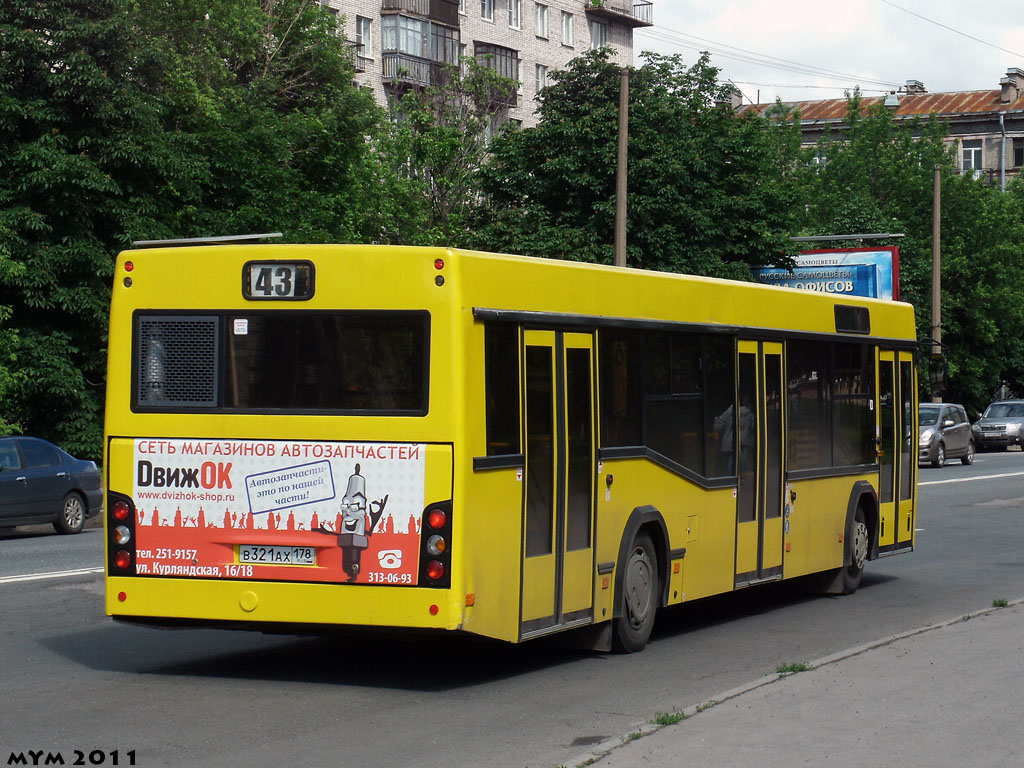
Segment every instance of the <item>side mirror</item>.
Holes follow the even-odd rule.
[[[954,421],[950,419],[947,419],[943,421],[943,427],[950,427],[955,425]]]

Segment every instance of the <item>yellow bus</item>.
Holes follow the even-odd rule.
[[[244,241],[229,244],[159,243],[118,255],[111,307],[105,431],[107,612],[117,620],[174,626],[216,626],[296,633],[341,628],[457,631],[515,643],[573,629],[563,640],[595,648],[640,651],[661,608],[767,582],[818,574],[827,592],[854,592],[867,560],[914,549],[916,396],[914,313],[910,305],[690,276],[450,249],[381,246],[263,244]]]

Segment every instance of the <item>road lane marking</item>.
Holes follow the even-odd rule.
[[[83,575],[100,574],[105,570],[101,567],[99,568],[91,568],[42,573],[18,575],[14,576],[0,577],[0,584],[23,582],[51,579]]]
[[[970,477],[964,478],[954,478],[943,480],[939,480],[923,482],[918,483],[919,487],[940,484],[965,482],[977,480],[982,480],[1004,478],[1024,475],[1024,471],[1016,472],[992,475]]]

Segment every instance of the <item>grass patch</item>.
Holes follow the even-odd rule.
[[[670,713],[658,712],[652,722],[658,725],[673,725],[687,719],[687,715],[681,711]]]
[[[628,734],[624,739],[625,742],[631,742],[641,738],[643,734],[639,731],[635,731]]]
[[[781,675],[791,674],[799,672],[809,671],[811,667],[809,664],[801,662],[799,663],[785,663],[778,665],[775,671]]]
[[[1005,599],[994,599],[992,605],[996,608],[1008,607],[1008,601]]]
[[[696,710],[699,713],[704,711],[720,703],[716,700],[710,700],[708,701],[697,705]]]

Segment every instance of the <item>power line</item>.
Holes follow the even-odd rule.
[[[760,83],[747,80],[742,80],[745,84],[769,88],[815,89],[828,90],[836,90],[845,86],[808,85],[798,85],[786,83]],[[891,89],[887,88],[880,89],[876,88],[860,88],[860,92],[881,93],[889,93]]]
[[[656,29],[637,29],[636,34],[649,36],[655,39],[685,48],[700,51],[707,51],[723,58],[732,59],[765,67],[847,82],[861,82],[881,86],[888,90],[897,87],[894,83],[887,81],[827,69],[780,58],[717,42],[662,27]]]
[[[924,16],[918,13],[898,5],[888,0],[882,0],[880,1],[892,7],[914,16],[922,20],[982,44],[1013,55],[1024,59],[1024,55],[1001,47],[978,38]]]

